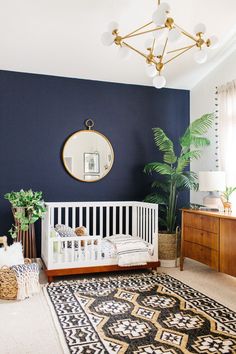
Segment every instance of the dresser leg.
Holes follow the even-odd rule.
[[[183,271],[183,269],[184,257],[181,256],[180,259],[180,271]]]

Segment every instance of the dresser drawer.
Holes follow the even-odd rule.
[[[211,232],[198,229],[188,226],[184,226],[184,240],[187,241],[195,243],[209,248],[217,250],[219,249],[219,235]]]
[[[214,233],[219,233],[219,218],[211,217],[213,216],[200,215],[193,213],[184,212],[184,225],[193,227],[194,228],[202,230],[207,231]]]
[[[205,264],[213,268],[214,269],[219,270],[218,252],[209,248],[190,242],[186,241],[184,241],[183,249],[184,251],[184,257],[187,257],[195,260]]]

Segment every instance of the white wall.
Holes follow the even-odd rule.
[[[214,112],[215,110],[215,96],[216,86],[219,86],[225,83],[236,79],[236,50],[215,69],[211,72],[196,86],[192,90],[190,94],[190,113],[191,121],[199,117],[205,113]],[[191,170],[195,171],[195,172],[207,170],[216,170],[215,155],[215,126],[209,133],[209,137],[211,141],[211,145],[205,149],[201,159],[200,159],[191,163]],[[190,197],[191,202],[196,203],[202,203],[202,199],[205,194],[201,192],[191,192]]]

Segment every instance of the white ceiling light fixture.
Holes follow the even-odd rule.
[[[218,42],[217,36],[213,36],[208,38],[205,36],[206,30],[206,26],[202,23],[197,24],[194,28],[194,35],[190,34],[181,27],[175,23],[174,19],[170,15],[170,5],[164,2],[162,4],[160,0],[158,0],[157,8],[153,14],[150,22],[142,26],[123,36],[119,32],[119,25],[115,22],[111,22],[108,26],[108,31],[102,35],[102,43],[107,46],[114,44],[121,48],[128,49],[119,56],[123,58],[128,56],[131,51],[135,52],[145,59],[147,66],[146,72],[149,77],[154,77],[153,82],[154,87],[158,88],[162,88],[166,85],[166,80],[162,73],[166,65],[181,55],[194,48],[196,49],[193,55],[194,60],[200,64],[204,63],[207,59],[207,51],[209,47],[215,48]],[[139,36],[145,36],[148,34],[153,34],[151,41],[145,37],[145,51],[139,50],[128,42],[133,38]],[[183,36],[191,41],[191,43],[181,48],[176,47],[176,48],[169,50],[169,43],[177,43]]]

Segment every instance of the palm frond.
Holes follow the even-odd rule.
[[[180,156],[177,161],[178,161],[176,171],[177,173],[181,172],[189,165],[190,161],[195,159],[199,159],[201,155],[201,150],[191,150],[193,151],[189,151]]]
[[[153,162],[148,164],[144,167],[144,172],[146,173],[150,173],[154,172],[158,173],[162,175],[172,175],[174,171],[173,172],[173,168],[165,163]]]
[[[153,188],[160,189],[167,193],[169,192],[170,188],[170,182],[166,181],[166,182],[159,181],[157,180],[153,182],[152,181],[151,187]]]
[[[152,193],[148,195],[144,198],[144,201],[150,203],[161,204],[166,205],[168,201],[168,199],[163,195],[161,195],[156,193]]]
[[[156,145],[159,149],[160,151],[164,152],[164,154],[163,159],[165,163],[172,164],[176,162],[177,158],[175,154],[174,149],[173,143],[167,136],[161,128],[153,128],[154,140]]]

